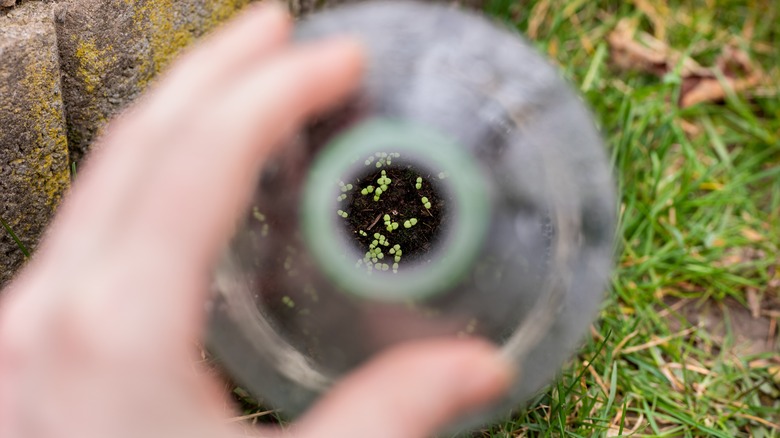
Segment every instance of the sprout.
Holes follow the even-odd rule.
[[[378,259],[376,257],[372,257],[371,261],[374,263],[377,263]]]
[[[392,247],[389,251],[389,255],[390,253],[391,255],[395,254],[396,250],[394,246],[393,249]]]
[[[429,202],[427,203],[425,203],[424,206],[426,209],[430,209],[431,207],[431,203]]]
[[[390,216],[389,214],[385,214],[383,218],[385,222],[389,222],[390,220]]]
[[[380,235],[380,233],[374,233],[373,237],[376,239],[379,239]]]
[[[346,187],[347,190],[351,190],[355,187],[351,184],[347,184]]]
[[[398,263],[401,261],[401,257],[400,255],[396,255],[394,258],[394,260],[397,264]]]
[[[420,190],[422,186],[422,184],[420,183],[416,183],[415,186],[416,190]]]
[[[387,264],[382,264],[382,269],[383,271],[387,271],[389,269],[389,265]]]
[[[337,201],[344,201],[342,200],[346,199],[347,195],[345,194],[341,194],[337,199]]]
[[[372,163],[371,162],[370,160],[365,160],[364,164],[366,165],[364,166],[368,166]]]
[[[380,187],[375,190],[375,196],[381,196],[381,194],[386,190]]]
[[[337,214],[343,218],[347,218],[348,217],[348,213],[347,213],[342,210],[338,210],[337,213]]]
[[[382,163],[381,162],[377,162],[375,166],[377,167],[375,168],[380,168],[382,167]]]
[[[408,220],[404,222],[404,227],[408,229],[409,228],[411,228],[412,224],[411,226],[410,220],[409,222]]]
[[[393,273],[397,273],[398,271],[398,263],[394,263],[393,266]]]
[[[294,308],[295,307],[295,303],[294,302],[290,297],[285,295],[282,298],[281,302],[290,308]]]
[[[396,253],[398,256],[402,256],[402,252],[403,254],[402,250],[398,249],[396,252]]]
[[[428,203],[429,201],[427,197],[422,197],[421,200],[423,204]]]
[[[384,184],[380,186],[380,189],[383,191],[381,192],[386,192],[388,188],[387,185]]]
[[[377,253],[377,257],[378,259],[382,259],[384,258],[384,254],[383,253],[379,253],[378,255]]]
[[[398,222],[393,222],[392,225],[391,224],[393,230],[399,229],[398,228],[399,226]]]
[[[410,219],[409,221],[411,224],[413,226],[417,224],[417,219],[415,218]]]
[[[361,194],[365,196],[366,195],[368,194],[368,190],[365,188],[361,190]]]
[[[368,193],[372,193],[374,190],[374,186],[370,185],[366,188],[366,189]]]

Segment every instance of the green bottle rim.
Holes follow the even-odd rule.
[[[384,301],[406,301],[427,298],[447,290],[461,281],[477,258],[484,243],[490,217],[491,202],[484,172],[478,165],[478,160],[456,142],[433,130],[411,123],[382,118],[373,118],[360,123],[338,136],[327,144],[314,160],[304,186],[301,213],[302,232],[315,261],[326,275],[343,291],[365,298]],[[439,184],[449,197],[447,226],[432,251],[432,263],[401,267],[397,273],[375,270],[370,276],[364,268],[357,268],[354,263],[363,256],[348,239],[338,214],[338,181],[350,181],[365,170],[363,160],[377,152],[399,152],[404,161],[418,163],[424,168],[440,170],[449,176]]]

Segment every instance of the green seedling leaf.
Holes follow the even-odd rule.
[[[0,217],[0,222],[5,230],[10,236],[22,253],[26,259],[30,257],[30,251],[13,231],[9,225]]]

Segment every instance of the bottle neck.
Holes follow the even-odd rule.
[[[476,159],[461,145],[432,130],[409,123],[385,119],[369,119],[351,128],[326,145],[314,161],[304,187],[301,220],[303,235],[314,259],[324,273],[343,291],[366,298],[387,301],[419,300],[446,291],[461,281],[478,257],[484,241],[490,217],[491,203],[486,179]],[[436,212],[446,216],[425,255],[425,263],[406,263],[395,272],[381,265],[392,265],[394,256],[388,253],[392,245],[383,246],[378,242],[388,260],[383,260],[379,269],[367,270],[359,266],[369,248],[359,248],[350,233],[372,233],[382,229],[382,217],[385,213],[377,202],[377,214],[381,223],[371,230],[348,230],[345,221],[351,197],[362,196],[358,181],[368,171],[378,171],[378,160],[369,157],[381,158],[381,153],[390,153],[397,164],[413,169],[427,169],[447,205],[446,211]],[[408,218],[402,218],[398,229],[381,233],[391,240],[394,233],[403,233]],[[420,211],[426,214],[425,202],[421,202]]]

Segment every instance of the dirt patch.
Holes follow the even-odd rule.
[[[441,228],[446,220],[446,200],[439,188],[438,176],[406,164],[383,167],[369,172],[355,180],[353,190],[347,195],[345,212],[349,213],[345,224],[357,247],[362,252],[367,252],[377,233],[385,236],[389,243],[388,248],[398,244],[403,251],[403,258],[400,264],[425,260],[425,256],[435,244]],[[392,181],[376,201],[375,197],[376,189],[381,186],[377,181],[384,177]],[[388,216],[391,224],[396,223],[398,227],[389,232],[385,221]],[[406,222],[416,218],[415,224],[407,229]],[[420,189],[416,189],[418,178],[422,178]],[[363,189],[373,190],[366,194],[362,194]],[[427,209],[424,202],[425,199],[429,204]]]
[[[761,309],[758,314],[735,299],[727,298],[721,301],[668,298],[664,301],[669,306],[666,312],[670,329],[675,332],[685,328],[684,324],[698,327],[709,335],[710,342],[699,341],[703,350],[715,354],[724,349],[736,357],[742,358],[763,353],[780,351],[780,334],[778,334],[778,324],[780,317],[780,300],[776,294],[772,293],[761,298]]]

